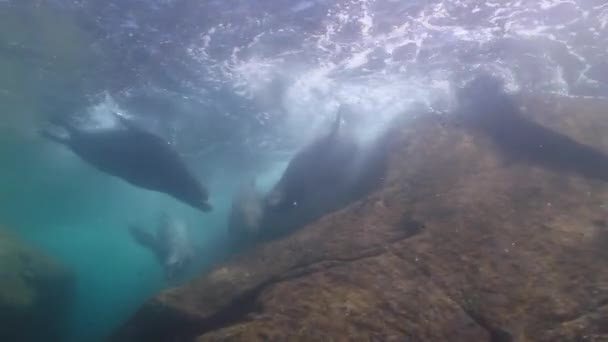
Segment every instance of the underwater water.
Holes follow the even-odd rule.
[[[79,0],[18,1],[6,0],[0,5],[0,226],[68,268],[73,273],[74,287],[65,322],[65,341],[103,341],[156,293],[207,273],[234,253],[228,226],[232,203],[241,186],[255,177],[258,190],[267,194],[282,177],[292,157],[311,141],[330,132],[337,113],[342,113],[342,123],[358,143],[367,147],[400,116],[414,117],[420,113],[448,113],[457,105],[456,90],[482,72],[503,79],[507,92],[561,97],[603,99],[608,98],[608,5],[601,1],[514,1],[406,0],[202,1],[182,0],[118,1]],[[48,129],[62,137],[72,128],[51,127],[57,118],[66,119],[80,131],[91,133],[124,129],[115,113],[165,142],[209,193],[210,212],[200,210],[184,200],[128,182],[87,160],[82,155],[103,155],[101,163],[118,164],[110,157],[131,151],[107,138],[114,152],[85,151],[80,154],[40,133]],[[180,278],[168,280],[154,252],[132,237],[128,228],[135,224],[153,233],[163,212],[184,222],[193,251],[192,262]],[[136,175],[155,174],[154,153],[142,148],[121,161],[136,162]],[[179,190],[190,195],[192,185]]]

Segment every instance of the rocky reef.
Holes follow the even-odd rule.
[[[538,98],[521,95],[508,99],[499,96],[446,115],[421,115],[397,122],[390,134],[391,143],[387,170],[379,187],[370,195],[316,221],[284,238],[264,243],[239,254],[210,272],[180,287],[163,291],[146,303],[113,337],[114,341],[491,341],[608,341],[608,171],[607,100],[551,97]]]
[[[0,341],[61,341],[65,333],[64,320],[72,298],[74,277],[71,273],[57,262],[28,246],[5,230],[0,230]]]

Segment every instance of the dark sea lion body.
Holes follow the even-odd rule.
[[[330,131],[314,140],[296,153],[289,162],[280,179],[265,196],[259,196],[252,184],[246,185],[235,195],[229,222],[229,230],[235,241],[236,250],[263,241],[271,240],[285,236],[319,218],[369,194],[383,181],[386,170],[386,165],[392,134],[383,134],[367,146],[361,145],[353,136],[340,130],[341,118],[339,114]]]
[[[68,131],[70,137],[62,138],[45,133],[46,136],[69,147],[79,157],[102,172],[121,178],[131,184],[142,188],[167,194],[202,211],[210,211],[211,207],[208,202],[208,193],[204,186],[193,176],[179,156],[168,143],[155,135],[132,126],[122,118],[125,129],[112,129],[89,132],[77,129],[65,122],[55,122]]]
[[[507,94],[503,80],[493,75],[481,74],[476,77],[456,93],[460,107],[454,117],[469,128],[485,133],[502,153],[506,160],[533,163],[551,169],[574,173],[589,178],[608,182],[608,155],[594,147],[582,143],[558,131],[552,130],[529,118],[527,114],[523,111],[515,96]]]
[[[342,185],[347,186],[350,170],[358,154],[358,145],[350,139],[345,139],[339,136],[339,130],[341,119],[339,114],[330,132],[324,136],[318,138],[298,152],[290,161],[281,178],[267,196],[266,201],[269,208],[283,210],[293,207],[312,204],[310,202],[320,194],[324,196],[340,192]]]

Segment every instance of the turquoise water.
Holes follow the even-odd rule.
[[[182,281],[204,273],[229,255],[226,224],[233,194],[241,184],[256,175],[260,190],[269,190],[276,181],[295,151],[327,128],[339,107],[348,106],[347,127],[362,141],[369,141],[392,119],[419,104],[427,111],[445,113],[453,103],[453,90],[483,71],[505,80],[508,90],[571,96],[608,96],[604,50],[596,47],[608,46],[608,10],[604,4],[550,1],[487,5],[482,1],[384,1],[362,0],[328,1],[215,1],[159,0],[127,2],[117,0],[41,1],[0,0],[0,224],[66,265],[76,274],[76,293],[68,324],[69,342],[100,341],[125,321],[143,302],[163,288],[178,285],[166,281],[160,264],[152,253],[135,242],[126,228],[132,223],[155,229],[162,211],[184,220],[190,229],[197,256],[191,271]],[[114,110],[123,113],[142,127],[172,143],[196,175],[208,186],[214,211],[204,214],[166,195],[141,189],[94,169],[65,148],[41,138],[37,132],[55,115],[69,116],[96,127],[105,125]],[[573,19],[572,13],[586,13]]]
[[[23,157],[15,156],[0,173],[3,179],[12,182],[14,188],[4,199],[0,214],[8,227],[14,227],[22,238],[59,259],[76,273],[77,277],[75,301],[71,319],[72,341],[95,341],[125,320],[142,302],[157,291],[168,285],[163,278],[162,270],[151,252],[136,244],[128,233],[127,226],[131,221],[155,226],[158,212],[165,210],[181,217],[189,224],[199,254],[196,269],[201,270],[211,265],[223,252],[221,244],[216,243],[224,235],[223,224],[226,199],[217,194],[217,214],[204,216],[164,195],[135,188],[118,179],[104,175],[83,163],[70,153],[44,142],[37,142],[40,153]]]
[[[219,179],[211,185],[214,210],[211,214],[204,214],[163,194],[136,188],[120,179],[108,176],[91,167],[66,149],[34,135],[20,141],[14,136],[12,155],[4,155],[0,177],[4,181],[0,214],[4,225],[13,229],[21,238],[67,265],[76,275],[75,299],[68,322],[69,341],[99,341],[122,323],[147,299],[163,288],[176,285],[197,274],[201,274],[228,255],[226,224],[232,193],[238,185]],[[127,230],[128,224],[137,223],[155,230],[160,212],[167,212],[184,220],[188,226],[197,257],[188,274],[176,281],[167,282],[161,266],[152,253],[135,242]],[[259,179],[260,188],[267,188],[280,173],[285,164],[278,164],[277,168]],[[219,188],[224,191],[212,191]]]

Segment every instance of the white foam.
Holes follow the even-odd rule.
[[[371,31],[373,27],[373,15],[370,11],[367,2],[363,2],[362,5],[362,13],[361,17],[359,21],[361,25],[361,32],[364,39],[368,39],[370,37]]]
[[[292,12],[300,12],[308,9],[313,7],[315,5],[314,2],[310,1],[302,1],[293,6],[291,9]]]
[[[603,30],[607,27],[608,27],[608,4],[603,6],[602,7],[607,7],[603,9],[602,10],[598,16],[598,20],[600,21],[600,29]]]
[[[97,130],[100,129],[110,129],[115,128],[118,124],[114,114],[116,113],[125,117],[128,118],[129,114],[119,107],[119,106],[109,93],[105,93],[102,100],[96,104],[88,108],[86,112],[81,126],[85,129]]]
[[[544,10],[550,9],[558,6],[562,4],[571,4],[575,6],[577,6],[577,2],[570,0],[541,0],[540,3],[540,8]]]
[[[344,68],[349,69],[355,69],[360,67],[364,65],[368,62],[368,56],[372,51],[371,49],[367,49],[362,51],[358,52],[353,55],[348,59],[346,61],[344,65]]]
[[[298,48],[282,51],[264,48],[274,36],[290,32],[297,36],[289,26],[273,27],[254,33],[249,41],[232,48],[229,60],[215,61],[208,55],[212,47],[230,40],[225,38],[238,31],[234,26],[218,24],[203,35],[198,46],[191,49],[191,54],[199,54],[211,78],[220,85],[231,84],[237,94],[255,101],[278,77],[287,87],[276,94],[286,114],[287,133],[302,137],[312,134],[325,125],[340,103],[350,104],[359,111],[376,115],[386,112],[388,116],[405,109],[414,101],[428,102],[447,93],[447,81],[456,73],[467,73],[481,67],[505,79],[509,91],[519,90],[523,86],[517,81],[526,78],[518,76],[517,59],[528,53],[534,65],[542,64],[547,68],[540,72],[546,79],[539,81],[543,88],[554,92],[567,93],[569,89],[564,70],[558,59],[552,60],[552,52],[525,42],[550,40],[561,45],[585,67],[578,81],[592,82],[584,75],[590,68],[585,56],[588,48],[577,42],[577,37],[569,36],[571,25],[589,27],[599,37],[598,29],[604,29],[608,24],[608,8],[603,4],[592,11],[571,0],[512,1],[503,3],[494,2],[474,4],[464,1],[452,1],[426,4],[421,11],[403,10],[393,26],[387,27],[383,16],[375,9],[388,4],[397,8],[406,8],[402,2],[382,2],[371,0],[349,0],[337,3],[326,3],[331,7],[323,21],[325,26],[305,38]],[[498,51],[504,60],[491,57],[476,66],[457,59],[458,54],[504,37],[517,39],[528,51]],[[556,23],[556,18],[552,15],[550,25],[543,12],[565,4],[574,5],[580,13],[587,12],[589,20],[582,16]],[[371,55],[382,58],[383,68],[379,70],[370,67]],[[295,4],[290,10],[304,9],[314,1],[309,0]],[[363,120],[372,130],[379,125],[363,115]],[[445,46],[454,47],[454,59],[446,53]],[[466,20],[475,12],[475,24]],[[540,60],[545,53],[550,57],[546,61]],[[268,124],[266,117],[260,117],[261,122]],[[400,53],[407,46],[408,55]],[[385,117],[376,117],[377,122],[382,122]],[[427,54],[420,58],[422,50]],[[477,21],[483,15],[485,20]]]

